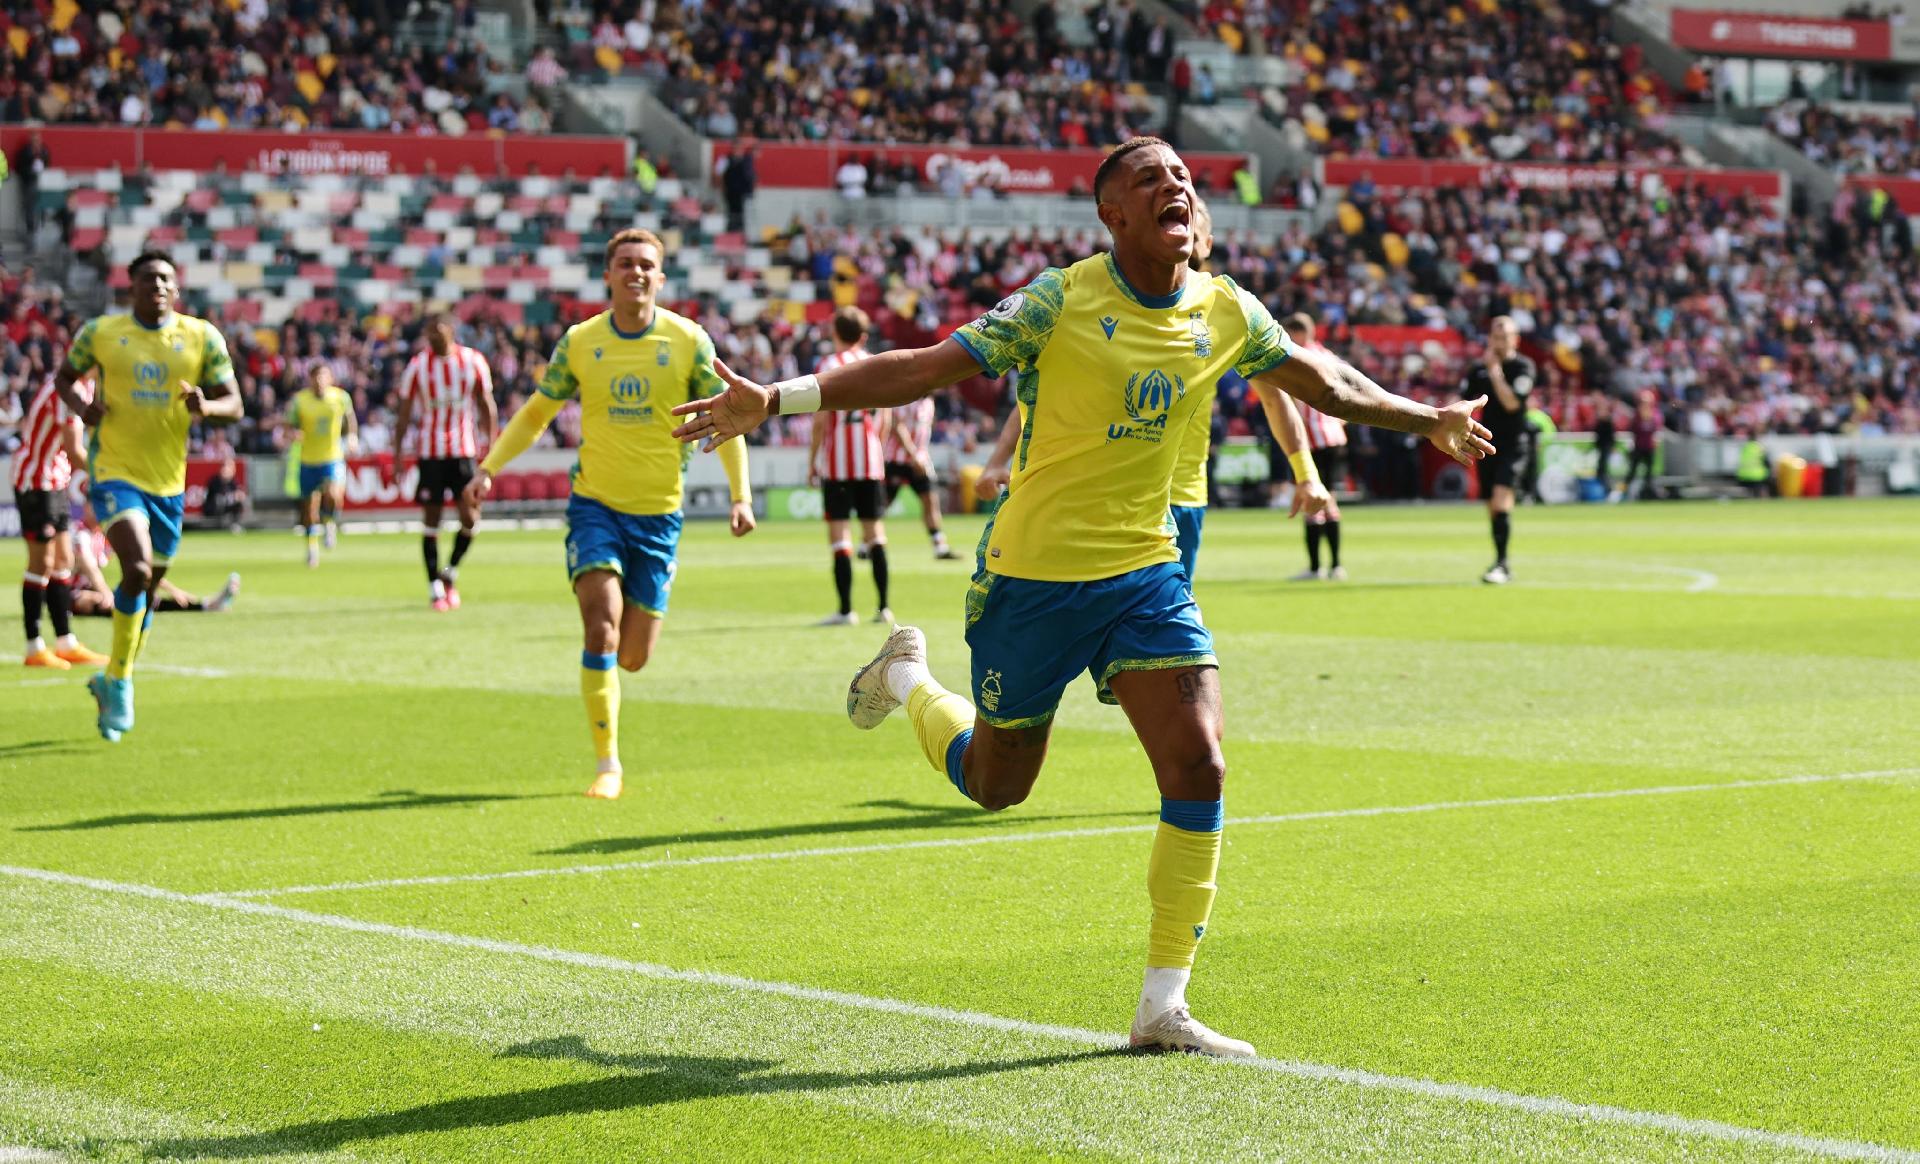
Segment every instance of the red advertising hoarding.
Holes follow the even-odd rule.
[[[360,511],[406,509],[414,507],[418,480],[418,460],[410,457],[401,466],[391,454],[347,458],[344,486],[344,509]],[[507,470],[496,478],[493,499],[497,501],[564,501],[570,488],[569,475],[565,469],[546,470]],[[190,483],[189,500],[193,497]]]
[[[1700,188],[1713,193],[1746,194],[1779,199],[1785,191],[1783,176],[1776,171],[1728,169],[1693,169],[1680,167],[1540,162],[1491,163],[1467,161],[1434,161],[1391,159],[1327,159],[1321,162],[1323,185],[1347,188],[1368,177],[1380,191],[1425,190],[1511,183],[1521,188],[1555,191],[1612,187],[1624,173],[1629,184],[1637,186],[1650,174],[1657,175],[1668,189]]]
[[[1090,191],[1093,176],[1107,151],[1095,149],[1004,149],[989,147],[907,146],[852,142],[824,143],[758,143],[754,144],[757,185],[770,188],[833,189],[838,168],[850,160],[857,160],[872,170],[878,163],[893,167],[910,162],[924,186],[937,188],[947,167],[959,167],[969,185],[988,184],[1008,194],[1070,193],[1079,185]],[[1247,164],[1243,154],[1181,153],[1202,189],[1231,189],[1233,172]],[[714,142],[715,162],[743,147],[737,142]]]
[[[1892,58],[1893,38],[1891,25],[1884,21],[1846,20],[1760,13],[1676,8],[1671,11],[1671,38],[1677,46],[1702,53],[1767,58],[1809,58],[1847,60],[1884,61]]]
[[[383,175],[436,172],[447,176],[469,170],[482,176],[540,174],[560,176],[570,169],[581,178],[627,173],[627,144],[622,138],[530,135],[418,136],[359,132],[197,131],[181,129],[130,129],[60,126],[0,126],[0,147],[10,152],[37,131],[49,151],[51,166],[69,170],[135,170],[144,165],[157,170],[252,170],[273,173]]]

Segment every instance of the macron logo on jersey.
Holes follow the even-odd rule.
[[[1107,339],[1111,341],[1117,326],[1117,320],[1113,317],[1109,315],[1101,317],[1098,321],[1104,332]]]

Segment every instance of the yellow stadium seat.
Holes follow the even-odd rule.
[[[277,214],[292,210],[293,199],[291,191],[270,189],[261,192],[255,196],[255,207],[261,211]]]
[[[319,76],[311,71],[303,70],[297,74],[295,81],[296,86],[309,102],[316,102],[323,96],[325,89],[324,84]]]
[[[1316,121],[1308,121],[1302,123],[1305,132],[1309,139],[1317,144],[1326,144],[1330,138],[1330,134],[1324,122]]]
[[[1237,55],[1242,51],[1245,41],[1244,33],[1235,25],[1223,22],[1218,29],[1219,38],[1225,44]]]
[[[622,66],[622,58],[619,52],[607,46],[600,46],[595,49],[594,57],[597,64],[605,71],[609,73],[620,73]]]
[[[27,29],[18,24],[8,29],[7,33],[8,43],[13,56],[17,58],[24,57],[31,40],[31,36]]]
[[[1395,268],[1403,268],[1408,261],[1409,249],[1403,237],[1396,233],[1388,233],[1382,240],[1382,247],[1389,264]]]
[[[1367,272],[1369,279],[1375,282],[1383,282],[1386,277],[1386,270],[1377,263],[1367,263]]]
[[[339,63],[337,57],[329,52],[321,55],[316,61],[316,68],[319,75],[323,78],[330,78]]]
[[[80,5],[73,0],[56,0],[48,25],[54,30],[60,32],[67,31],[80,11]]]
[[[280,348],[280,335],[277,329],[266,327],[254,328],[253,334],[255,343],[271,354],[279,354]]]
[[[832,284],[832,298],[836,307],[842,307],[853,306],[857,304],[859,289],[858,284],[852,281],[835,279]]]
[[[782,301],[781,306],[781,314],[788,323],[797,326],[806,324],[806,304],[793,301]]]
[[[1337,209],[1337,215],[1341,229],[1346,235],[1354,235],[1360,233],[1364,226],[1364,217],[1357,207],[1350,202],[1342,201]]]

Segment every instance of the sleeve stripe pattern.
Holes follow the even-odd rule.
[[[50,376],[28,406],[19,427],[23,442],[13,456],[12,486],[17,492],[64,490],[71,480],[72,468],[62,443],[62,435],[69,422]]]

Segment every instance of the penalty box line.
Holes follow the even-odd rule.
[[[244,899],[455,884],[785,860],[1087,838],[1154,832],[1158,824],[1138,824],[939,838],[842,846],[820,846],[794,849],[615,862],[476,873],[424,876],[213,892],[196,896],[209,900]],[[1833,774],[1815,774],[1694,784],[1612,789],[1406,805],[1359,807],[1228,818],[1227,826],[1242,827],[1341,819],[1407,815],[1496,808],[1890,779],[1920,775],[1920,767]]]
[[[1126,1039],[1118,1034],[716,972],[680,969],[610,956],[293,909],[264,902],[186,894],[153,886],[112,881],[35,868],[0,865],[2,876],[270,918],[301,925],[410,941],[745,993],[777,997],[1106,1049],[1125,1047]],[[1302,1061],[1261,1058],[1212,1061],[1218,1067],[1261,1070],[1278,1075],[1427,1098],[1501,1108],[1539,1116],[1639,1128],[1680,1136],[1798,1151],[1830,1159],[1920,1164],[1920,1152],[1872,1143],[1755,1128],[1720,1121],[1571,1100]]]

